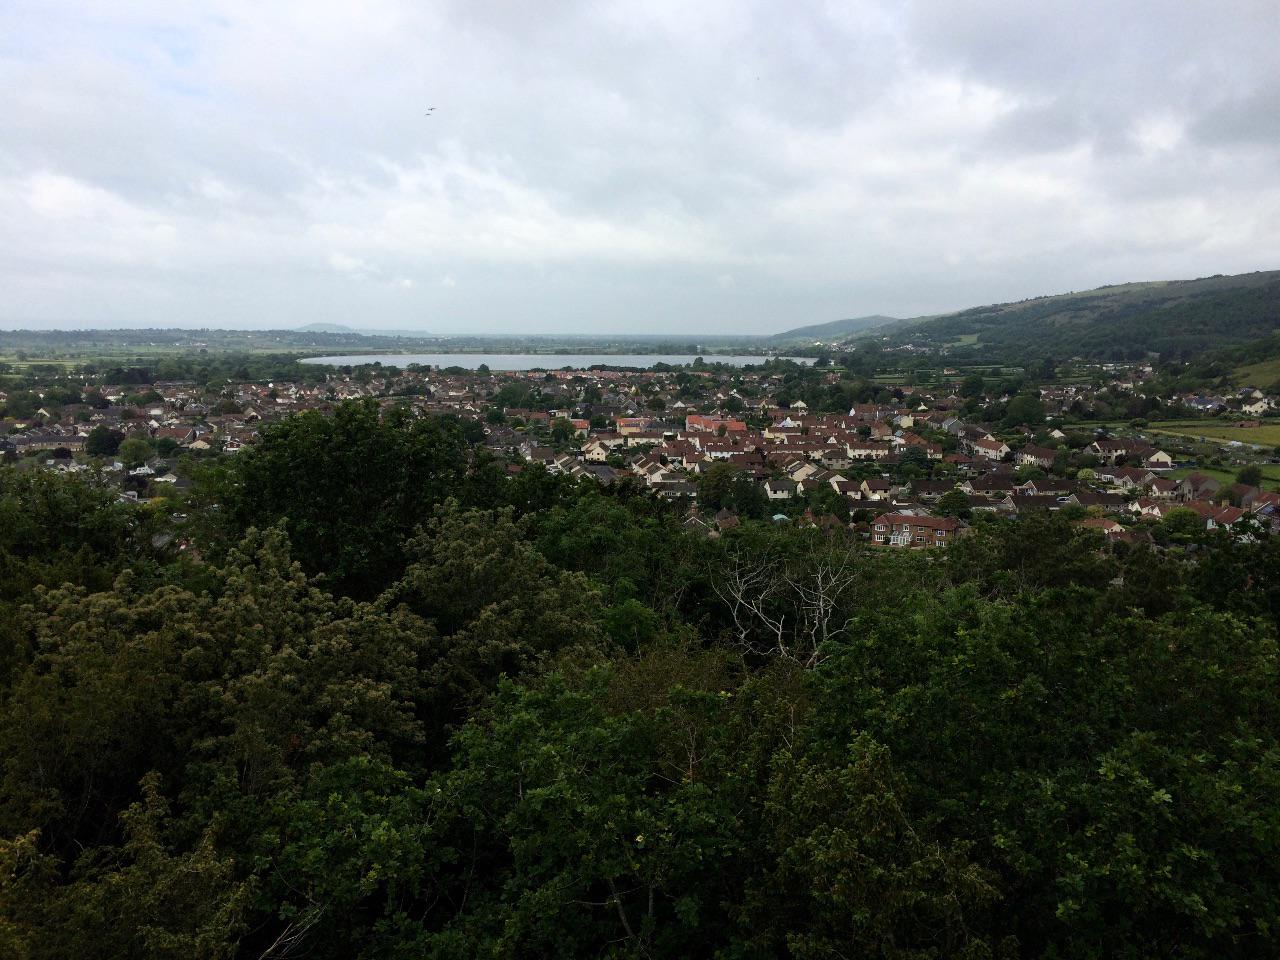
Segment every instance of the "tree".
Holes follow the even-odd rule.
[[[758,518],[764,515],[768,500],[761,486],[734,464],[723,462],[713,464],[698,477],[698,503],[708,510],[715,511],[723,508],[745,516]]]
[[[122,462],[126,468],[133,469],[141,466],[154,455],[155,451],[151,442],[146,438],[134,435],[125,439],[120,443],[118,452]]]
[[[327,574],[338,591],[370,597],[396,578],[404,562],[402,543],[416,527],[433,515],[435,505],[461,490],[466,472],[466,447],[457,424],[438,418],[413,419],[400,411],[381,417],[376,400],[342,403],[331,416],[308,412],[262,428],[259,444],[200,476],[199,490],[204,501],[220,501],[223,509],[210,516],[212,533],[224,544],[249,527],[267,527],[282,521],[307,570]]]
[[[1028,481],[1043,480],[1046,475],[1043,469],[1034,464],[1025,464],[1016,468],[1014,473],[1015,477],[1019,482],[1024,483]]]
[[[934,512],[941,516],[946,516],[967,519],[972,515],[968,497],[962,490],[952,489],[941,495],[934,506]]]
[[[833,516],[842,521],[847,521],[849,516],[849,502],[847,498],[839,493],[829,485],[822,485],[807,494],[807,500],[812,511],[817,515],[828,515]]]
[[[61,887],[50,881],[56,870],[54,858],[37,853],[33,845],[0,843],[0,866],[11,860],[13,883],[0,878],[0,917],[10,913],[22,917],[25,937],[5,955],[21,957],[79,956],[88,958],[125,956],[159,958],[184,955],[231,959],[243,934],[251,892],[248,882],[237,878],[234,860],[217,852],[217,829],[206,829],[191,850],[175,855],[171,850],[172,821],[169,804],[160,791],[159,776],[151,772],[141,782],[143,797],[120,814],[125,842],[106,857],[83,856],[76,866],[75,881]],[[4,945],[5,924],[0,921],[0,945]]]
[[[1009,401],[1004,416],[1004,424],[1011,426],[1035,426],[1044,422],[1045,415],[1043,402],[1037,394],[1019,394]]]
[[[1189,508],[1179,507],[1168,512],[1161,520],[1160,526],[1165,535],[1175,540],[1183,541],[1205,534],[1205,520],[1197,513]]]
[[[965,377],[960,386],[959,392],[961,396],[967,399],[976,399],[982,397],[985,393],[985,378],[979,373],[974,373]]]
[[[921,472],[927,473],[929,468],[928,456],[925,450],[918,446],[908,446],[899,456],[899,467],[906,467]]]
[[[1263,477],[1261,467],[1256,464],[1249,464],[1244,466],[1237,472],[1236,479],[1236,483],[1251,486],[1258,486],[1262,483]]]
[[[734,643],[747,655],[761,658],[776,657],[809,668],[817,666],[830,654],[833,643],[844,636],[851,625],[851,601],[866,571],[860,568],[858,550],[852,543],[840,541],[815,542],[805,553],[791,557],[776,542],[761,544],[738,538],[731,544],[727,557],[711,586],[729,613]]]
[[[943,960],[947,958],[1264,957],[1280,953],[1280,537],[1205,533],[1195,511],[1174,511],[1154,535],[1195,549],[1106,546],[1065,511],[979,519],[945,551],[884,551],[794,525],[745,522],[716,536],[685,533],[686,511],[652,497],[633,479],[602,488],[530,466],[514,477],[460,439],[458,422],[360,404],[263,428],[262,460],[211,466],[185,515],[120,502],[115,485],[46,471],[0,468],[0,956],[22,958],[544,956]],[[702,478],[707,499],[731,500],[760,485],[720,463]]]
[[[905,780],[895,771],[887,748],[863,734],[850,743],[844,765],[780,753],[768,789],[768,843],[777,866],[750,887],[747,897],[762,918],[783,915],[787,930],[774,935],[791,943],[790,955],[801,958],[848,956],[871,957],[964,956],[971,948],[976,956],[991,956],[991,946],[965,919],[1000,901],[995,874],[972,860],[970,843],[958,840],[938,843],[911,816]],[[790,909],[778,910],[779,895]],[[938,942],[948,946],[935,953]]]
[[[551,654],[566,648],[589,650],[600,641],[600,595],[583,576],[556,569],[519,535],[510,511],[497,514],[463,510],[450,499],[405,547],[411,562],[403,575],[379,600],[379,608],[391,611],[401,606],[430,623],[439,637],[421,654],[434,725],[446,727],[464,719],[468,709],[493,689],[501,676],[515,676],[533,669]]]
[[[9,417],[21,420],[27,420],[32,418],[39,406],[39,398],[33,393],[29,391],[15,391],[10,393],[6,402],[0,411]]]

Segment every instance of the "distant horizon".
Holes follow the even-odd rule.
[[[119,323],[108,326],[13,326],[0,324],[0,333],[32,332],[47,333],[65,332],[158,331],[178,330],[195,333],[202,331],[221,332],[264,333],[283,332],[370,336],[395,336],[457,339],[501,337],[527,338],[618,339],[625,338],[695,340],[700,337],[722,339],[732,337],[766,339],[776,334],[770,332],[737,334],[727,333],[641,333],[622,330],[598,334],[582,332],[527,332],[510,331],[444,332],[425,330],[379,328],[336,330],[305,330],[306,325],[253,327],[212,325],[188,326],[180,324],[160,325],[155,324],[137,325]]]
[[[899,316],[877,311],[847,313],[841,316],[810,319],[763,331],[643,331],[620,329],[590,331],[442,330],[374,325],[361,328],[351,321],[329,320],[303,320],[290,325],[244,326],[229,324],[129,321],[75,324],[56,321],[31,325],[0,319],[0,333],[33,332],[95,332],[155,330],[210,331],[256,333],[280,332],[453,339],[502,337],[583,339],[597,342],[612,339],[635,338],[692,342],[704,339],[764,339],[804,327],[882,317],[888,322],[912,321],[948,315],[980,307],[1073,295],[1133,284],[1185,282],[1219,276],[1239,276],[1280,271],[1280,267],[1265,266],[1250,270],[1202,272],[1182,277],[1130,278],[1051,292],[1026,293],[1020,296],[971,302],[925,313]],[[335,329],[307,330],[316,325]]]
[[[1280,262],[1280,74],[1274,5],[1245,0],[1160,7],[1087,0],[1067,7],[1002,0],[826,5],[553,4],[547,7],[424,0],[370,0],[362,5],[247,4],[233,0],[91,4],[83,0],[0,3],[0,114],[6,118],[0,173],[0,327],[31,329],[289,329],[313,321],[444,336],[510,329],[555,336],[702,331],[702,336],[759,335],[874,313],[909,318],[1134,280],[1247,272]]]

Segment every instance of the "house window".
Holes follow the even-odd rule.
[[[925,541],[925,537],[922,535],[916,535],[915,539],[917,543],[922,543]]]
[[[876,530],[881,531],[885,530],[886,526],[883,524],[877,524],[875,528]]]

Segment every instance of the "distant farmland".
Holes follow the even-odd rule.
[[[1189,439],[1204,438],[1225,442],[1235,441],[1263,446],[1280,446],[1280,422],[1266,423],[1259,426],[1242,428],[1220,423],[1188,423],[1184,421],[1169,421],[1149,424],[1148,431],[1171,435]]]

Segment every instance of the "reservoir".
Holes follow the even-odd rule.
[[[521,372],[536,369],[558,370],[563,368],[584,369],[597,365],[643,369],[659,363],[675,366],[691,364],[697,358],[693,355],[625,354],[509,354],[445,353],[441,354],[374,354],[329,356],[301,358],[301,363],[341,366],[356,366],[376,363],[403,368],[413,364],[435,367],[457,367],[474,370],[483,364],[493,371]],[[730,355],[702,355],[707,364],[721,363],[736,366],[759,365],[771,359],[789,359],[803,365],[813,364],[813,358]]]

